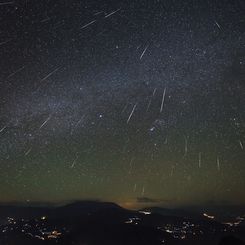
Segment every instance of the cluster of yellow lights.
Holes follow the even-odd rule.
[[[61,233],[57,231],[52,231],[50,235],[48,235],[48,239],[55,239],[59,237],[62,233]]]

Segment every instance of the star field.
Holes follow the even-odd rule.
[[[132,206],[143,205],[137,200],[156,200],[162,206],[221,204],[244,204],[245,172],[245,59],[245,20],[244,15],[245,5],[242,0],[232,1],[165,1],[161,0],[147,1],[77,1],[47,1],[18,1],[0,2],[0,145],[0,202],[20,202],[59,202],[80,199],[99,199]]]

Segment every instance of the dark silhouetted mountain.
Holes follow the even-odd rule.
[[[116,204],[108,202],[90,201],[79,201],[59,207],[40,207],[24,206],[20,206],[14,205],[8,206],[4,205],[0,205],[0,222],[8,217],[11,217],[17,219],[23,218],[24,219],[32,219],[38,217],[45,216],[62,217],[67,216],[71,217],[91,213],[98,211],[102,209],[122,209],[121,207]]]
[[[56,212],[62,212],[60,213],[66,212],[70,214],[68,215],[75,215],[87,213],[94,212],[104,209],[116,209],[118,210],[123,209],[120,206],[114,203],[107,202],[91,201],[77,201],[77,202],[65,205],[65,206],[60,207],[56,208]]]

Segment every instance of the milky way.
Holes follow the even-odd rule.
[[[244,110],[245,100],[245,5],[243,1],[163,1],[159,0],[103,1],[47,1],[25,0],[27,1],[0,2],[0,96],[0,182],[1,202],[20,201],[57,202],[78,199],[96,199],[114,201],[124,205],[143,205],[138,200],[149,200],[166,206],[185,205],[202,205],[213,203],[243,204],[245,200],[243,192],[245,185],[245,114]],[[144,205],[152,203],[145,201]]]

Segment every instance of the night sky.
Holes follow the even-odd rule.
[[[29,0],[13,1],[0,0],[0,202],[60,202],[76,200],[92,199],[115,202],[126,207],[150,205],[171,207],[187,205],[245,204],[245,0],[128,0],[120,1],[102,0]]]

